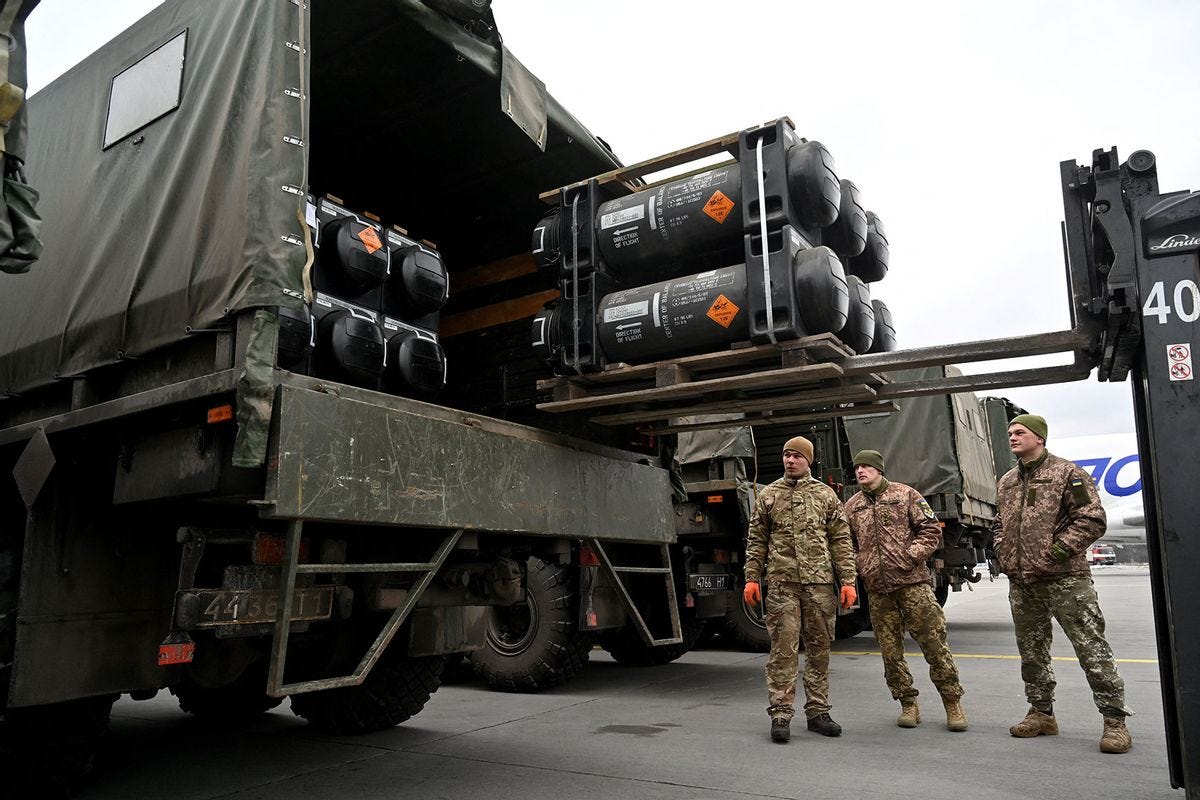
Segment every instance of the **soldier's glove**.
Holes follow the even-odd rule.
[[[762,599],[760,584],[756,581],[749,581],[745,583],[743,594],[744,602],[749,605],[756,606],[760,604]]]
[[[1050,548],[1050,552],[1053,558],[1059,562],[1065,562],[1073,555],[1065,546],[1059,542],[1054,542]]]
[[[841,586],[840,595],[840,603],[843,608],[847,609],[854,605],[857,601],[858,597],[855,587],[849,585]]]

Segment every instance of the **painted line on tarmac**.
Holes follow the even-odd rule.
[[[953,653],[953,658],[974,659],[990,659],[1019,660],[1021,656],[1010,654],[969,654]],[[833,651],[830,655],[853,656],[882,656],[879,651]],[[1146,659],[1118,658],[1113,660],[1117,663],[1146,664],[1158,664],[1158,659]],[[1051,661],[1060,661],[1077,662],[1078,658],[1063,656],[1052,656]],[[914,658],[923,657],[922,652],[912,653],[905,652],[904,656]]]

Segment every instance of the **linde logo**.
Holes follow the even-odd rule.
[[[1172,250],[1187,247],[1196,246],[1200,246],[1200,235],[1194,235],[1181,233],[1171,235],[1156,245],[1152,245],[1149,249],[1153,252],[1157,251]]]

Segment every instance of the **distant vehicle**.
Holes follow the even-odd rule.
[[[1109,543],[1144,543],[1146,535],[1140,460],[1135,434],[1131,433],[1093,435],[1052,440],[1049,446],[1054,453],[1075,462],[1090,474],[1095,482],[1108,518],[1108,527],[1102,541]]]
[[[1095,544],[1089,548],[1086,554],[1087,561],[1094,565],[1099,565],[1104,566],[1116,564],[1116,554],[1115,549],[1111,545],[1099,544]]]

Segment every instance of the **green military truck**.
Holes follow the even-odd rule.
[[[545,300],[528,253],[528,232],[542,213],[538,191],[618,166],[607,146],[584,129],[501,44],[487,5],[364,0],[351,11],[331,0],[201,3],[169,0],[29,101],[28,178],[42,192],[44,254],[29,274],[7,278],[0,301],[0,459],[7,474],[0,503],[0,784],[45,796],[69,790],[86,774],[115,697],[149,698],[166,687],[187,712],[221,721],[245,720],[291,697],[292,709],[320,730],[347,734],[391,726],[418,712],[437,687],[445,657],[479,648],[497,629],[488,612],[535,596],[555,606],[556,660],[538,679],[560,679],[587,657],[580,625],[594,632],[626,625],[640,647],[682,642],[668,548],[675,538],[668,471],[614,436],[579,436],[516,424],[470,360],[482,352],[501,364],[506,331],[523,326]]]

